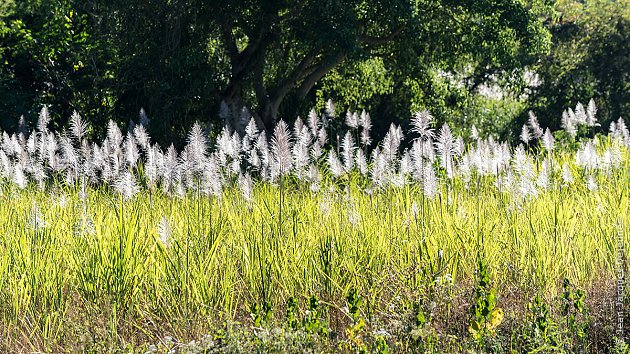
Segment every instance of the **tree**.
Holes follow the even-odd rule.
[[[383,58],[391,74],[399,77],[419,75],[430,65],[453,67],[464,62],[473,63],[477,70],[474,79],[480,82],[493,73],[519,66],[545,49],[547,36],[536,10],[539,6],[515,0],[505,1],[456,1],[452,0],[432,1],[376,0],[366,1],[336,0],[254,1],[242,0],[210,5],[210,20],[221,29],[221,44],[230,64],[230,76],[219,95],[232,110],[232,124],[239,126],[240,106],[250,107],[261,124],[270,129],[281,114],[294,113],[295,107],[307,97],[317,82],[333,69],[345,63],[354,63],[366,58]]]
[[[535,111],[542,123],[553,129],[560,129],[562,113],[568,107],[575,107],[578,101],[586,105],[591,98],[595,100],[598,110],[598,117],[603,129],[607,129],[608,123],[627,113],[630,109],[630,31],[630,1],[590,0],[585,2],[569,0],[562,0],[556,6],[556,15],[549,18],[548,25],[553,36],[553,47],[549,54],[541,58],[537,71],[540,77],[541,85],[535,88],[529,102],[531,109]],[[523,115],[522,122],[527,118]]]
[[[42,105],[52,105],[56,108],[51,111],[54,118],[53,124],[59,127],[65,124],[75,109],[92,119],[95,127],[104,127],[108,116],[111,116],[113,104],[111,88],[111,66],[112,50],[102,43],[87,15],[70,1],[48,1],[27,0],[13,2],[3,14],[0,9],[0,58],[3,63],[0,73],[0,111],[3,129],[14,129],[19,115],[26,115],[34,122]]]
[[[22,113],[33,121],[42,104],[50,104],[58,125],[64,125],[72,110],[77,110],[94,123],[94,134],[102,134],[107,119],[125,122],[136,118],[141,107],[152,117],[151,131],[158,141],[165,144],[184,139],[186,131],[195,120],[207,121],[216,116],[222,101],[229,107],[228,123],[240,130],[252,115],[262,128],[271,129],[280,116],[290,120],[315,104],[317,89],[327,75],[346,81],[348,73],[357,73],[382,81],[365,95],[360,87],[337,89],[332,95],[350,101],[363,97],[377,100],[381,94],[396,96],[383,104],[383,112],[407,98],[400,96],[411,81],[415,90],[429,90],[427,78],[439,71],[461,70],[471,73],[465,80],[472,89],[494,75],[518,70],[546,49],[548,35],[540,19],[546,0],[259,0],[206,1],[202,0],[22,0],[0,10],[0,56],[7,62],[0,71],[1,115],[13,120]]]

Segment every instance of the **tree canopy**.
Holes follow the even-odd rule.
[[[127,0],[60,0],[54,1],[26,0],[18,2],[5,2],[0,8],[0,55],[3,65],[0,74],[0,113],[3,129],[14,128],[16,117],[23,114],[32,121],[42,104],[49,104],[59,126],[64,126],[74,109],[95,123],[94,134],[101,134],[109,118],[124,122],[135,118],[142,106],[152,119],[151,130],[165,143],[183,138],[188,127],[197,119],[220,127],[226,119],[235,129],[241,129],[245,120],[253,115],[261,127],[271,128],[279,118],[293,119],[330,96],[345,103],[348,108],[377,108],[374,117],[385,125],[396,115],[409,116],[413,105],[407,96],[425,97],[427,105],[450,107],[460,104],[449,88],[435,86],[437,78],[457,72],[468,90],[473,90],[498,75],[516,79],[549,50],[550,34],[546,22],[552,4],[542,0],[436,0],[289,0],[277,1]]]

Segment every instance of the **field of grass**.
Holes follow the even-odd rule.
[[[212,145],[196,124],[183,153],[152,146],[142,124],[124,136],[112,123],[106,141],[95,145],[84,140],[86,125],[75,115],[69,132],[49,132],[44,111],[38,128],[29,134],[3,135],[0,156],[0,352],[304,352],[554,352],[627,353],[626,339],[630,322],[627,290],[617,291],[619,273],[629,271],[624,259],[630,239],[630,138],[621,118],[610,134],[587,138],[594,122],[576,118],[574,130],[543,134],[533,117],[528,127],[536,138],[516,148],[480,137],[465,145],[444,126],[434,135],[429,114],[417,114],[408,133],[394,126],[374,151],[353,143],[369,139],[369,118],[346,118],[348,132],[339,145],[329,143],[325,121],[313,114],[306,125],[298,122],[291,132],[281,121],[269,141],[252,126],[241,136],[226,130]],[[620,318],[625,322],[625,333],[616,330]]]

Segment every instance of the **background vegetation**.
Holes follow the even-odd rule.
[[[487,132],[506,137],[515,137],[528,109],[535,109],[544,125],[559,126],[562,110],[594,97],[604,124],[619,117],[628,108],[629,76],[628,36],[629,0],[613,1],[492,1],[404,1],[400,0],[254,1],[209,2],[196,0],[154,1],[54,0],[3,1],[0,12],[0,128],[13,132],[19,115],[34,123],[43,104],[49,105],[55,128],[66,127],[72,111],[77,110],[95,125],[92,133],[102,137],[108,119],[124,124],[137,118],[142,107],[152,119],[150,129],[156,139],[164,145],[173,141],[180,147],[186,132],[197,119],[216,132],[227,118],[234,127],[242,126],[241,107],[257,118],[260,127],[272,128],[279,117],[291,121],[332,97],[340,112],[365,109],[371,113],[377,136],[383,136],[392,122],[406,124],[413,110],[430,109],[440,122],[449,121],[455,130],[475,124]],[[220,102],[225,101],[233,114],[220,116]]]

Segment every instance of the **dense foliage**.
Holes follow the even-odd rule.
[[[570,107],[580,102],[586,103],[587,98],[594,97],[598,105],[601,119],[605,125],[621,116],[627,117],[630,110],[630,38],[630,1],[591,1],[584,3],[568,1],[561,5],[555,19],[550,19],[549,25],[554,43],[551,52],[542,58],[538,72],[540,76],[540,85],[536,90],[530,101],[533,109],[540,113],[539,118],[555,129],[560,128],[562,114],[566,107]]]
[[[387,92],[403,94],[383,101],[382,113],[374,110],[386,133],[389,121],[408,118],[412,102],[403,96],[410,91],[413,97],[428,97],[412,104],[430,106],[444,121],[449,107],[457,113],[462,104],[456,97],[433,87],[435,73],[466,70],[466,81],[476,87],[491,74],[505,73],[514,76],[546,50],[549,37],[541,14],[548,9],[542,2],[500,1],[340,1],[248,1],[212,2],[191,0],[181,1],[48,1],[30,0],[4,3],[0,11],[0,53],[3,65],[0,74],[0,113],[3,129],[11,129],[14,117],[24,114],[33,123],[42,104],[49,104],[57,127],[65,126],[73,110],[79,111],[94,124],[96,134],[103,135],[106,121],[112,119],[123,124],[136,117],[142,106],[154,119],[154,137],[162,142],[181,141],[194,120],[223,124],[219,119],[220,102],[227,103],[222,116],[238,129],[243,129],[253,114],[261,128],[272,129],[279,117],[292,118],[307,111],[317,100],[317,89],[351,109],[376,108],[372,100]],[[345,85],[356,72],[357,85]],[[328,78],[326,86],[319,86],[324,77]],[[242,106],[250,110],[242,115]]]

